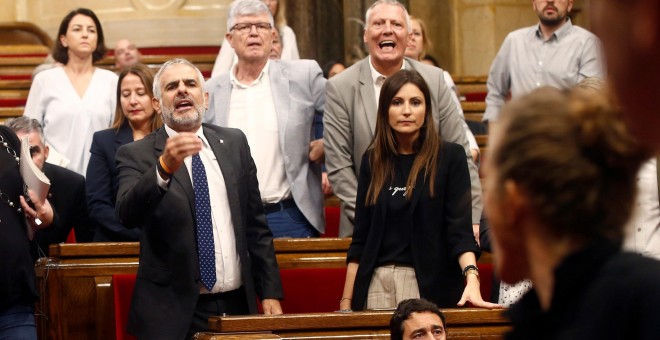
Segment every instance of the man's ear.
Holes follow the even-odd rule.
[[[152,97],[152,105],[155,111],[160,114],[161,112],[160,103],[158,99],[154,97]]]
[[[228,41],[230,45],[233,49],[234,48],[232,38],[233,38],[231,34],[229,33],[230,32],[226,33],[225,37],[227,41],[227,43]]]
[[[44,160],[45,162],[48,158],[49,152],[49,146],[44,144]]]

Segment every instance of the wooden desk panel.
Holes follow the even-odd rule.
[[[45,315],[38,317],[40,339],[115,339],[114,318],[114,296],[112,282],[112,274],[133,274],[137,272],[139,257],[139,242],[128,243],[88,243],[51,245],[50,250],[51,257],[42,259],[35,265],[41,289],[41,298],[38,309]],[[350,243],[350,239],[322,239],[274,239],[274,246],[280,268],[340,268],[346,266],[346,251]]]
[[[138,271],[139,242],[131,243],[99,243],[50,245],[51,258],[42,258],[37,264],[36,269],[42,296],[38,308],[42,316],[38,316],[40,339],[115,339],[114,320],[114,296],[112,282],[112,274],[132,274]],[[274,245],[278,261],[281,269],[300,268],[341,268],[346,266],[346,252],[351,240],[346,238],[322,239],[275,239]],[[451,318],[458,314],[457,309],[448,314],[450,324],[454,322]],[[481,258],[479,262],[491,262],[487,255]],[[480,315],[484,318],[489,315],[472,312],[471,316]],[[226,321],[224,327],[231,327],[231,321]],[[381,337],[379,331],[370,336]],[[328,331],[325,335],[330,336],[333,331]],[[347,334],[342,328],[340,334]],[[463,332],[457,328],[454,332]],[[296,337],[303,336],[290,333]],[[355,322],[361,322],[359,318]]]
[[[208,335],[221,335],[225,333],[261,333],[265,331],[270,331],[284,339],[360,339],[389,338],[389,322],[393,311],[365,311],[367,312],[291,314],[272,316],[261,315],[217,317],[210,318],[209,327],[218,333],[206,333],[199,339],[214,339]],[[503,310],[489,310],[469,308],[465,309],[443,309],[448,327],[448,339],[502,339],[504,333],[510,329],[508,321],[502,314]]]

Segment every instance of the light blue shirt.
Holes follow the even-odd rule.
[[[592,33],[580,27],[576,26],[568,19],[549,39],[545,40],[538,24],[533,26],[517,30],[509,34],[505,39],[491,67],[487,81],[488,93],[486,100],[486,109],[483,120],[496,121],[510,91],[512,99],[521,96],[541,86],[552,86],[563,89],[572,87],[585,78],[590,77],[604,78],[602,53],[599,39]]]

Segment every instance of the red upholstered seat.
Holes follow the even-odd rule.
[[[301,313],[332,312],[339,309],[339,303],[345,282],[346,268],[297,268],[293,269],[281,269],[280,271],[285,298],[281,303],[284,313]]]
[[[113,277],[114,301],[115,311],[115,320],[116,340],[122,340],[137,339],[132,335],[127,333],[126,329],[130,307],[136,279],[136,274],[114,274]]]
[[[480,289],[483,301],[490,301],[492,293],[493,275],[493,265],[490,263],[478,263],[477,265],[479,269],[480,283]]]
[[[487,92],[474,92],[472,93],[467,93],[461,94],[465,97],[465,101],[470,102],[484,102],[487,95]]]
[[[325,214],[326,228],[325,232],[321,237],[327,237],[331,238],[338,237],[339,226],[340,216],[340,206],[325,206]]]
[[[71,229],[67,237],[66,242],[67,243],[76,243],[76,240],[75,233],[74,229]]]
[[[27,98],[0,98],[0,107],[12,107],[25,106]]]

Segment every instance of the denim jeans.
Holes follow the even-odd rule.
[[[12,307],[0,314],[0,340],[37,340],[36,326],[34,312],[34,306],[20,304]]]
[[[300,210],[296,207],[292,207],[290,208],[284,208],[278,211],[266,214],[267,221],[268,225],[272,232],[274,238],[290,237],[295,238],[319,237],[318,231],[310,224]]]

